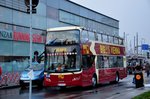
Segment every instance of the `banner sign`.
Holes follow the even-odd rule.
[[[12,31],[4,30],[0,29],[0,39],[2,39],[13,40],[13,32]]]
[[[30,41],[30,34],[29,33],[15,32],[13,33],[13,37],[14,35],[13,40],[19,41],[23,41],[28,42]],[[32,41],[35,43],[44,43],[44,37],[39,34],[32,34]]]
[[[125,55],[125,47],[123,46],[112,45],[106,44],[95,43],[94,49],[95,49],[96,54],[107,55]],[[92,54],[92,53],[91,49],[93,48],[90,49],[91,46],[92,48],[91,44],[83,44],[82,47],[82,54]]]
[[[97,54],[111,55],[125,55],[125,48],[121,46],[109,45],[104,44],[100,44],[96,43],[95,48]]]
[[[19,41],[30,42],[30,34],[29,33],[15,32],[9,30],[8,32],[8,30],[4,30],[0,29],[0,39],[11,40]],[[32,34],[32,42],[37,43],[44,43],[46,39],[45,38],[45,37],[39,34]]]

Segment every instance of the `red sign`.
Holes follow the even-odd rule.
[[[13,40],[19,41],[23,41],[28,42],[30,41],[30,34],[26,33],[18,32],[14,32],[13,35]],[[36,43],[44,43],[44,37],[39,34],[32,34],[32,41]]]

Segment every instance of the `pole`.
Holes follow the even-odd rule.
[[[134,55],[136,51],[135,39],[135,35],[134,37]]]
[[[131,39],[130,42],[130,49],[129,50],[130,54],[133,54],[132,43]]]
[[[128,34],[126,34],[126,54],[128,54],[128,45],[127,38]]]
[[[32,67],[32,0],[30,0],[30,67]],[[30,77],[30,81],[29,92],[29,99],[31,99],[32,91],[32,81]]]
[[[145,39],[143,38],[141,38],[141,53],[143,57],[144,54],[144,50],[142,50],[142,45],[145,44]]]
[[[138,31],[136,34],[137,39],[136,37],[136,41],[137,51],[137,56],[138,54]]]
[[[126,34],[124,31],[124,37],[126,50],[126,56],[128,53],[128,47],[127,36],[130,34]]]
[[[142,43],[142,40],[144,39],[141,39],[141,55],[143,55],[142,48],[143,41]]]

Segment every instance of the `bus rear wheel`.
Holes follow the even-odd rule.
[[[97,85],[97,81],[96,76],[93,76],[92,79],[92,87],[96,87]]]

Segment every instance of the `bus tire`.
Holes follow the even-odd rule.
[[[95,75],[92,77],[92,86],[94,89],[97,85],[97,79]]]
[[[61,85],[60,90],[65,90],[66,88],[66,86],[62,86]]]
[[[43,89],[43,80],[41,81],[39,81],[37,85],[39,89]]]
[[[119,73],[116,73],[115,82],[116,83],[118,83],[120,78],[119,77]]]

